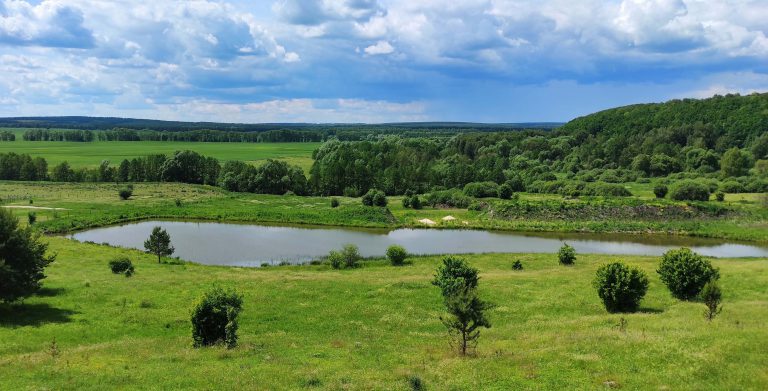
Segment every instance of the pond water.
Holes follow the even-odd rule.
[[[143,250],[143,243],[156,225],[164,228],[170,235],[176,251],[174,255],[186,260],[204,264],[239,266],[258,266],[263,263],[276,264],[282,262],[301,263],[320,258],[348,243],[357,244],[363,256],[383,256],[387,247],[394,244],[403,245],[411,254],[514,253],[556,253],[565,241],[573,246],[578,253],[629,255],[660,255],[671,248],[689,247],[703,255],[718,257],[768,257],[768,248],[752,244],[672,236],[530,233],[472,230],[404,229],[393,230],[303,226],[278,226],[204,222],[149,221],[95,229],[76,233],[69,237],[79,241],[87,241]]]

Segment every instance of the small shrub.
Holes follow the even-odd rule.
[[[182,206],[182,200],[178,198],[176,198],[174,202],[175,202],[175,206],[180,207]]]
[[[576,258],[576,253],[574,248],[566,243],[559,249],[558,256],[559,263],[563,265],[574,265]]]
[[[685,180],[677,183],[670,191],[670,198],[679,201],[708,201],[710,194],[710,188],[705,184],[690,180]]]
[[[338,199],[334,198],[332,198],[330,204],[332,208],[336,208],[340,206],[340,203]]]
[[[131,277],[135,271],[134,267],[131,261],[126,257],[119,257],[109,261],[109,266],[111,270],[114,274],[123,274],[127,277]]]
[[[705,316],[708,321],[713,320],[715,316],[719,314],[722,310],[722,306],[720,305],[722,298],[722,293],[718,283],[714,280],[713,280],[706,283],[702,289],[700,295],[701,299],[707,307],[705,311]]]
[[[499,188],[498,194],[499,198],[507,200],[511,198],[514,193],[513,189],[510,185],[505,183],[506,184],[502,184]]]
[[[494,182],[473,182],[465,185],[463,189],[465,195],[476,198],[497,197],[499,196],[499,185]]]
[[[645,295],[647,291],[649,283],[648,278],[644,272],[637,268],[631,268],[619,262],[601,266],[597,271],[593,285],[608,312],[635,312],[639,307],[639,303]]]
[[[410,201],[411,207],[415,210],[419,210],[423,208],[420,198],[416,195],[415,195],[411,197],[411,203]]]
[[[352,244],[348,244],[343,247],[341,252],[342,258],[344,262],[344,266],[347,268],[354,268],[358,266],[358,263],[362,258],[359,253],[359,250],[357,246]]]
[[[425,387],[420,377],[416,375],[413,375],[408,377],[408,382],[409,386],[412,391],[420,391],[425,390]]]
[[[343,265],[344,262],[343,257],[340,252],[336,251],[330,251],[330,252],[327,258],[328,262],[333,269],[340,269]]]
[[[386,207],[387,203],[386,195],[382,191],[375,189],[370,189],[362,198],[363,205],[368,206],[375,206]]]
[[[35,224],[37,220],[37,216],[35,212],[28,212],[28,223],[29,225],[33,225]]]
[[[518,271],[523,270],[523,266],[520,260],[517,260],[513,263],[512,268],[513,270],[517,270]]]
[[[696,298],[699,294],[704,286],[710,281],[719,279],[719,271],[711,265],[711,263],[698,254],[687,248],[667,251],[663,256],[657,271],[662,281],[669,289],[673,296],[681,300],[690,300]]]
[[[118,192],[120,199],[124,200],[128,200],[132,195],[133,193],[133,189],[131,188],[126,187],[119,190]]]
[[[409,196],[405,196],[402,200],[402,206],[405,208],[410,208],[411,206],[411,197]]]
[[[214,287],[203,294],[194,307],[191,314],[192,334],[195,347],[208,346],[224,342],[229,349],[235,347],[237,343],[237,318],[242,308],[242,296],[231,290],[225,290],[218,287]]]
[[[397,245],[392,245],[386,250],[386,254],[387,258],[392,265],[397,266],[403,265],[405,261],[408,256],[408,254],[404,247]]]
[[[661,199],[665,198],[668,192],[668,188],[667,186],[663,184],[659,184],[659,185],[654,186],[653,191],[656,197],[656,198]]]
[[[723,202],[725,198],[725,194],[721,191],[719,191],[715,193],[715,197],[718,202]]]

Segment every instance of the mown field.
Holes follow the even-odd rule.
[[[704,304],[673,300],[654,272],[658,259],[646,257],[621,257],[624,262],[641,267],[651,278],[650,289],[638,314],[607,314],[590,284],[597,267],[618,257],[580,255],[574,267],[558,266],[555,255],[495,254],[466,257],[481,273],[480,294],[497,305],[489,314],[493,327],[483,332],[476,355],[461,358],[449,346],[440,320],[441,304],[439,290],[429,284],[440,257],[413,258],[411,266],[393,267],[380,260],[365,261],[362,268],[337,271],[325,266],[300,266],[247,269],[180,264],[157,264],[154,257],[135,251],[49,238],[50,250],[59,256],[49,268],[44,290],[17,307],[0,307],[0,390],[43,389],[72,390],[132,389],[288,389],[409,390],[409,378],[418,377],[428,390],[593,389],[599,388],[692,390],[713,389],[759,390],[768,388],[768,355],[764,354],[768,339],[768,264],[763,260],[719,259],[712,262],[721,269],[725,309],[711,324],[703,318]],[[237,348],[192,348],[189,313],[194,300],[212,284],[235,288],[245,296]],[[128,278],[110,273],[108,259],[125,254],[136,263],[136,276]],[[525,271],[512,271],[511,263],[522,259]]]
[[[178,150],[192,150],[204,155],[216,158],[222,161],[235,160],[250,162],[259,162],[268,159],[277,159],[301,166],[307,173],[312,164],[312,153],[321,143],[225,143],[142,141],[135,142],[105,141],[86,142],[82,143],[74,142],[24,141],[17,134],[17,140],[12,142],[0,142],[0,153],[12,152],[45,158],[51,167],[64,161],[68,162],[74,167],[96,167],[104,160],[110,161],[112,165],[118,165],[123,160],[154,154],[164,154],[169,155]]]

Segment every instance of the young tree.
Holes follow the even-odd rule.
[[[661,280],[669,289],[673,296],[681,300],[690,300],[697,297],[708,282],[719,279],[720,275],[718,269],[714,268],[709,260],[704,259],[703,257],[687,248],[682,248],[678,250],[670,250],[664,254],[657,270]]]
[[[705,304],[707,308],[705,311],[705,316],[708,321],[711,321],[718,314],[722,311],[722,306],[720,305],[722,298],[722,292],[716,280],[712,280],[703,286],[700,297]]]
[[[393,266],[399,266],[403,265],[405,261],[408,256],[408,254],[405,248],[401,246],[397,245],[392,245],[386,250],[386,254],[387,258]]]
[[[480,327],[490,328],[491,324],[484,314],[486,310],[491,309],[493,305],[480,299],[477,292],[479,278],[477,269],[473,268],[462,259],[449,256],[443,259],[443,263],[438,269],[431,284],[440,288],[448,314],[448,316],[439,318],[448,329],[451,336],[455,338],[460,354],[465,355],[469,349],[476,347],[480,333]]]
[[[147,251],[157,256],[158,258],[158,263],[160,263],[163,256],[169,256],[173,254],[175,250],[171,245],[171,239],[169,234],[165,230],[158,226],[153,228],[153,230],[149,238],[144,242],[144,246]]]
[[[617,312],[635,312],[639,307],[640,302],[647,292],[649,281],[645,273],[638,268],[633,267],[629,267],[620,262],[615,262],[610,264],[604,265],[598,268],[593,284],[607,311],[612,313]]]
[[[198,301],[192,311],[191,318],[194,346],[199,347],[213,345],[223,341],[228,348],[234,348],[237,343],[237,331],[238,327],[237,318],[242,308],[242,296],[233,290],[226,290],[219,287],[214,287],[205,293]]]
[[[44,268],[54,260],[56,256],[46,255],[47,245],[39,240],[39,236],[29,228],[20,228],[18,219],[13,215],[11,211],[0,207],[0,301],[9,303],[31,295],[41,287],[40,281],[45,278]]]
[[[576,253],[574,248],[566,243],[559,249],[558,255],[558,259],[560,264],[569,266],[574,264],[576,259]]]

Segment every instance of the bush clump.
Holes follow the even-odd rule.
[[[690,180],[684,180],[677,183],[670,191],[670,198],[679,201],[708,201],[710,196],[710,188],[705,184]]]
[[[642,270],[633,267],[631,268],[619,262],[613,263],[601,266],[597,271],[593,284],[607,311],[612,313],[617,312],[633,312],[637,310],[641,301],[647,292],[649,281],[647,276]]]
[[[37,216],[35,212],[28,212],[27,218],[28,216],[28,225],[33,225],[35,224],[37,220]]]
[[[109,261],[109,266],[113,274],[123,274],[127,277],[131,277],[135,271],[134,266],[131,261],[131,260],[126,257],[119,257]]]
[[[723,191],[719,191],[715,193],[715,199],[719,202],[723,202],[725,199],[725,193],[721,192]]]
[[[368,206],[376,206],[383,207],[387,206],[388,201],[384,192],[376,189],[370,189],[362,198],[363,205]]]
[[[395,266],[400,266],[404,264],[408,254],[405,248],[401,246],[397,245],[391,245],[386,251],[386,255],[391,264]]]
[[[663,256],[657,271],[662,281],[669,289],[673,296],[681,300],[690,300],[696,298],[699,294],[704,286],[710,281],[719,279],[719,271],[711,265],[711,262],[705,259],[700,255],[687,248],[667,251]]]
[[[340,203],[338,199],[334,198],[332,198],[330,204],[332,208],[336,208],[339,207]]]
[[[126,186],[128,187],[121,188],[118,192],[120,199],[124,200],[128,200],[133,194],[133,190],[132,186]]]
[[[466,184],[463,189],[465,195],[472,197],[478,198],[497,197],[499,196],[499,186],[497,183],[488,181],[489,182],[474,182]]]
[[[657,185],[653,187],[653,193],[656,197],[660,199],[666,197],[669,192],[669,188],[665,185]]]
[[[336,269],[347,268],[354,268],[358,266],[359,262],[362,258],[356,245],[348,244],[343,247],[341,251],[331,251],[328,256],[327,259],[332,268]]]
[[[715,316],[719,314],[722,310],[722,306],[720,305],[722,298],[722,293],[718,283],[714,280],[713,280],[706,283],[702,289],[700,297],[706,306],[705,315],[706,319],[709,321],[713,320]]]
[[[214,287],[203,294],[194,307],[191,314],[192,334],[195,347],[215,345],[223,342],[229,348],[235,347],[237,343],[237,318],[242,308],[242,296],[232,290],[228,290],[218,287]]]
[[[576,253],[574,248],[566,243],[559,249],[558,255],[558,259],[560,264],[565,265],[574,265],[576,258]]]
[[[523,270],[523,266],[520,260],[517,260],[513,263],[512,268],[513,270],[517,270],[518,271]]]
[[[455,189],[449,190],[439,190],[429,193],[426,198],[426,203],[433,207],[440,206],[458,208],[468,208],[472,201],[469,197],[464,194],[461,190]]]

